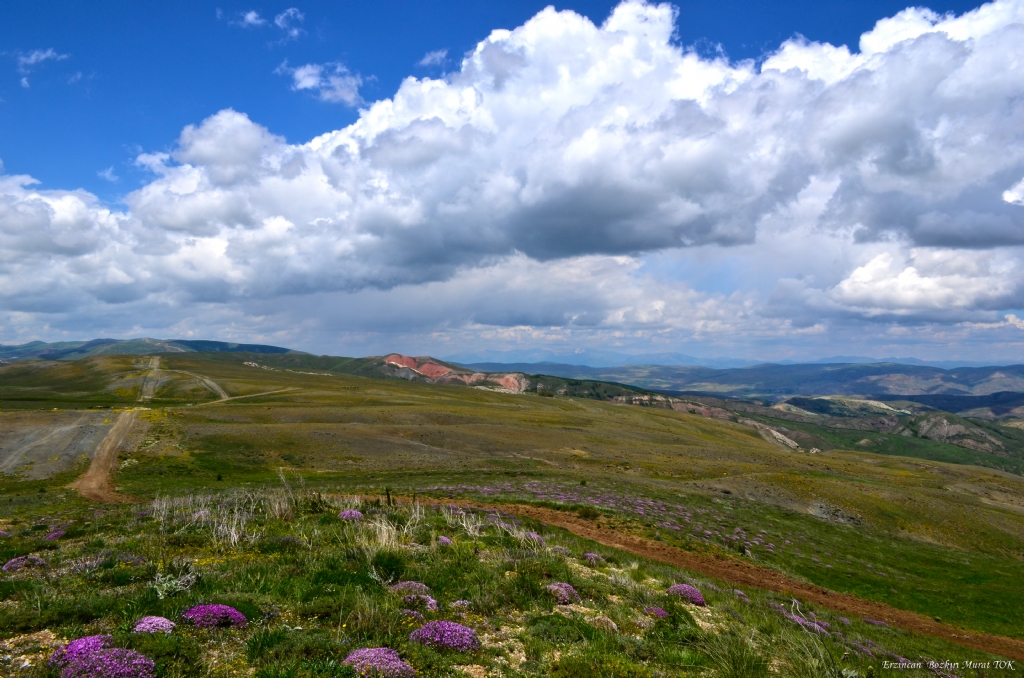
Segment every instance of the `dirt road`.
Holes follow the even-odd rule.
[[[125,410],[119,414],[113,426],[99,445],[87,471],[68,487],[76,489],[84,497],[93,501],[104,502],[125,501],[127,498],[115,493],[112,477],[117,467],[117,456],[119,448],[131,431],[137,416],[137,410]]]
[[[160,357],[151,357],[150,366],[151,373],[145,378],[139,399],[141,401],[148,401],[153,398],[160,378]]]
[[[864,618],[876,619],[911,632],[938,637],[960,645],[1024,662],[1024,640],[966,630],[937,622],[930,617],[833,591],[789,577],[777,571],[740,560],[679,549],[662,543],[604,527],[570,513],[521,504],[495,505],[456,500],[439,500],[420,498],[422,502],[443,505],[455,505],[487,510],[498,510],[563,528],[578,536],[650,559],[680,567],[738,585],[779,592],[841,612]]]

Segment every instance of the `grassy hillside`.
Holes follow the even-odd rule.
[[[689,549],[721,549],[840,590],[903,606],[973,628],[1014,635],[1024,628],[1024,607],[1010,601],[1007,588],[1024,579],[1024,480],[973,467],[839,449],[819,455],[791,452],[767,442],[751,427],[670,410],[618,405],[581,398],[511,395],[469,388],[264,369],[193,354],[163,356],[162,370],[176,377],[157,388],[150,410],[141,413],[140,443],[116,478],[119,491],[141,498],[276,483],[279,468],[299,475],[309,487],[350,491],[400,486],[408,491],[530,498],[570,506],[591,500],[627,528],[656,533]],[[138,366],[129,359],[95,358],[67,365],[81,375],[73,391],[59,391],[60,379],[46,384],[66,402],[75,392],[91,403],[90,384],[106,394],[101,375],[122,384]],[[742,526],[749,533],[781,527],[808,540],[814,548],[740,553],[715,536]],[[701,520],[699,534],[658,525],[669,521],[635,512],[636,502],[658,499],[711,511],[722,519]],[[182,397],[178,387],[198,375],[213,380],[232,397],[255,396],[218,403],[208,390],[204,398]],[[12,500],[42,486],[7,478],[1,489]],[[537,495],[531,482],[563,489]],[[616,505],[604,506],[599,497],[621,497]],[[582,480],[593,497],[577,497]],[[1004,600],[1000,606],[980,605],[985,600]],[[18,388],[31,390],[26,375]]]

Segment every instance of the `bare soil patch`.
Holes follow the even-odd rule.
[[[100,443],[87,472],[68,486],[77,490],[82,496],[93,501],[106,502],[130,501],[130,498],[118,494],[114,491],[113,474],[117,468],[117,455],[121,447],[131,433],[137,417],[137,410],[127,410],[121,412],[107,435]]]

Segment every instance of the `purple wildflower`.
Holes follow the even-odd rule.
[[[59,539],[65,535],[67,531],[59,529],[49,533],[43,539],[49,541],[54,541]]]
[[[663,609],[663,608],[655,606],[651,606],[645,609],[645,614],[655,617],[659,618],[668,616],[668,612]]]
[[[605,559],[597,553],[588,553],[583,554],[583,559],[587,561],[590,566],[593,567],[600,563],[605,562]]]
[[[666,593],[669,595],[680,597],[688,602],[697,606],[706,606],[705,599],[699,590],[692,586],[687,584],[675,584],[667,589]]]
[[[411,594],[406,596],[402,599],[404,604],[412,608],[418,608],[422,607],[431,612],[438,610],[438,605],[435,599],[428,595]]]
[[[430,589],[424,584],[414,581],[400,581],[390,586],[389,590],[393,593],[401,595],[415,594],[418,595],[426,595],[430,593]]]
[[[866,623],[876,626],[885,627],[890,626],[886,622],[878,620],[868,619],[866,618],[862,620]]]
[[[526,542],[543,547],[546,547],[546,543],[544,539],[538,534],[534,532],[528,532],[523,536],[523,541]]]
[[[50,664],[60,667],[64,667],[70,663],[96,653],[109,647],[112,636],[106,635],[96,635],[79,638],[56,650],[49,660]]]
[[[6,538],[11,536],[9,533],[1,529],[0,530],[0,538]]]
[[[133,628],[134,632],[139,633],[171,633],[177,624],[168,619],[158,616],[145,616],[137,621]]]
[[[565,605],[580,601],[580,597],[574,588],[570,584],[562,582],[557,582],[544,587],[554,595],[558,604]]]
[[[358,521],[363,519],[364,515],[360,511],[353,509],[347,509],[339,512],[339,518],[343,520],[352,521]]]
[[[389,648],[364,648],[351,652],[342,663],[351,667],[361,676],[377,678],[411,678],[416,675],[414,669],[400,657],[399,653]]]
[[[474,630],[458,623],[445,620],[429,622],[411,633],[410,640],[430,646],[436,649],[447,649],[465,652],[480,649],[480,642]]]
[[[749,602],[749,598],[748,597],[743,591],[738,589],[734,589],[733,594],[742,599],[748,602]]]
[[[850,623],[851,623],[849,619],[845,617],[840,616],[836,618],[838,619],[837,620],[846,625],[850,625]]]
[[[453,540],[446,536],[439,536],[437,542],[438,540],[438,545],[447,547],[453,545]]]
[[[247,619],[241,612],[230,606],[219,604],[205,604],[193,607],[183,614],[183,618],[199,628],[221,627],[242,628],[247,625]]]
[[[420,612],[416,610],[407,609],[403,609],[402,612],[403,616],[414,619],[420,621],[425,621],[424,615]]]
[[[142,654],[133,650],[118,648],[101,649],[94,653],[68,663],[61,672],[61,678],[155,678],[155,662]]]
[[[569,550],[562,546],[554,546],[549,549],[552,553],[557,553],[561,555],[565,556],[569,555]]]
[[[47,562],[38,556],[31,555],[17,557],[10,560],[2,567],[2,571],[6,572],[15,571],[25,568],[40,567],[47,567]]]

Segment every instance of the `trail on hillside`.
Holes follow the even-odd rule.
[[[218,395],[220,401],[226,400],[230,399],[229,394],[218,384],[211,379],[207,377],[182,370],[166,370],[169,371],[188,375],[199,381],[202,386],[215,393]]]
[[[149,368],[152,372],[145,378],[139,399],[141,401],[149,401],[154,397],[156,388],[158,384],[160,376],[160,357],[152,357]]]
[[[117,456],[119,448],[130,433],[138,414],[134,409],[120,412],[117,419],[105,438],[100,442],[87,472],[68,486],[77,490],[84,497],[93,501],[104,502],[126,501],[130,498],[115,493],[112,477],[117,467]]]
[[[650,559],[676,566],[739,585],[763,589],[785,594],[855,616],[883,621],[890,625],[915,633],[938,637],[960,645],[1024,662],[1024,640],[967,630],[940,623],[927,616],[837,592],[789,577],[777,571],[736,559],[685,550],[605,527],[562,511],[521,504],[485,504],[468,501],[418,498],[425,503],[444,505],[456,505],[485,510],[496,510],[536,520],[552,526],[561,527],[578,536]]]

